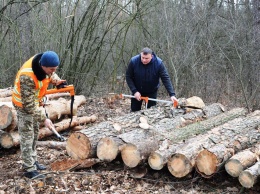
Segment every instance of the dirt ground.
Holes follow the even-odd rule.
[[[147,164],[145,164],[134,169],[126,169],[120,157],[109,163],[100,163],[89,168],[76,171],[57,172],[51,171],[50,166],[51,163],[60,159],[64,159],[69,157],[64,149],[56,149],[38,146],[38,160],[47,166],[47,170],[41,172],[47,176],[42,180],[31,180],[22,176],[20,152],[19,148],[4,149],[0,147],[0,194],[41,193],[78,193],[76,194],[86,193],[123,194],[138,193],[149,194],[147,193],[162,194],[170,193],[177,194],[197,194],[208,193],[212,194],[218,193],[235,194],[240,193],[255,194],[260,193],[260,181],[252,189],[246,189],[242,187],[237,179],[230,176],[223,170],[219,172],[212,177],[208,179],[203,178],[195,171],[185,178],[179,179],[172,176],[166,168],[159,171],[152,170]],[[90,115],[94,114],[98,116],[98,120],[95,124],[102,121],[129,113],[130,100],[123,100],[111,103],[108,99],[88,99],[86,104],[82,110],[85,114]],[[137,178],[138,174],[147,171],[146,175],[141,178]],[[70,132],[61,134],[68,137]],[[52,137],[49,137],[48,140],[56,140]]]

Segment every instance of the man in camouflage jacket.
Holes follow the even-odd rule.
[[[25,62],[18,72],[15,79],[13,92],[12,97],[12,101],[15,108],[17,112],[18,122],[18,130],[20,138],[20,143],[21,155],[23,163],[23,168],[25,171],[24,176],[31,178],[44,178],[44,175],[40,174],[37,170],[44,170],[47,168],[43,165],[39,164],[37,158],[36,143],[38,139],[39,127],[39,122],[44,122],[45,127],[49,128],[54,126],[51,120],[47,118],[40,108],[41,103],[50,82],[54,85],[58,85],[66,81],[65,80],[61,80],[55,72],[60,62],[58,56],[55,52],[51,51],[46,51],[46,52],[35,55]]]

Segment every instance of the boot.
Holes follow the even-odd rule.
[[[43,165],[38,163],[38,160],[37,162],[36,160],[35,165],[38,171],[39,170],[46,170],[46,166]]]
[[[45,176],[41,174],[36,170],[28,172],[26,172],[24,174],[25,177],[32,179],[41,179],[45,178]]]

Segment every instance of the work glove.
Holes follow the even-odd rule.
[[[178,105],[178,100],[175,96],[171,96],[171,100],[175,107],[176,106]]]

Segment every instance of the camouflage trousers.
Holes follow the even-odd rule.
[[[37,156],[36,143],[38,139],[39,129],[39,123],[36,117],[35,117],[20,110],[17,110],[18,126],[18,130],[20,138],[20,145],[21,155],[23,163],[23,166],[24,170],[29,172],[35,170],[36,170],[35,162],[37,161]]]

